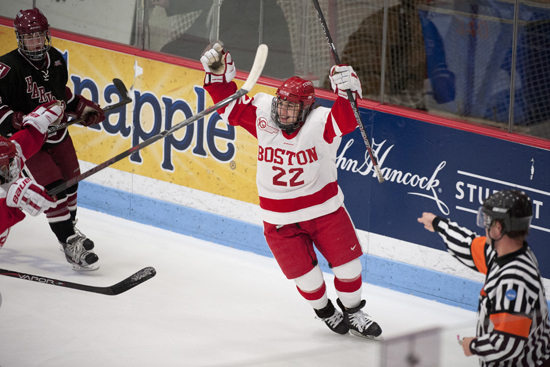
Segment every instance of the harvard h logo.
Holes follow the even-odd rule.
[[[1,79],[6,76],[11,68],[7,65],[0,62],[0,79]]]

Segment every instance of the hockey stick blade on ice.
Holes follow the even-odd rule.
[[[268,55],[268,48],[264,43],[258,47],[253,66],[245,83],[239,90],[232,95],[217,103],[211,107],[200,112],[164,131],[152,137],[106,161],[98,165],[76,177],[61,184],[48,191],[48,195],[52,196],[115,163],[148,146],[201,118],[223,107],[247,94],[254,86],[260,77]]]
[[[150,279],[156,275],[156,270],[152,267],[146,267],[118,283],[108,287],[104,287],[92,286],[64,281],[20,272],[3,269],[0,269],[0,275],[12,277],[25,280],[79,290],[113,296],[120,294]]]
[[[118,78],[113,79],[113,83],[117,90],[120,96],[120,101],[112,105],[107,106],[101,109],[105,112],[110,111],[125,105],[132,102],[127,89],[123,82]],[[84,118],[77,118],[79,119],[74,119],[58,125],[52,126],[48,129],[48,133],[52,133],[77,123],[84,121]]]
[[[348,89],[346,92],[359,127],[364,142],[374,167],[379,183],[383,183],[384,179],[376,158],[373,152],[363,124],[360,115],[357,105],[352,92]],[[319,4],[318,0],[312,0],[324,33],[334,58],[337,65],[341,64],[339,57],[331,36],[326,22]]]

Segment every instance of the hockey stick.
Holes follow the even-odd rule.
[[[363,140],[366,146],[367,151],[370,157],[374,167],[379,183],[383,183],[384,179],[380,169],[376,158],[373,153],[370,143],[360,116],[356,101],[355,100],[351,91],[349,88],[346,92],[355,116],[358,125],[360,129]],[[331,36],[327,25],[323,15],[318,0],[312,0],[322,27],[329,46],[331,49],[334,58],[337,65],[341,63],[336,49]]]
[[[255,85],[261,74],[267,58],[268,47],[263,44],[258,47],[254,63],[247,79],[243,86],[237,92],[212,106],[175,125],[171,128],[160,133],[150,138],[89,170],[76,177],[61,184],[48,191],[48,195],[52,196],[58,193],[92,175],[140,150],[171,134],[180,129],[230,103],[247,94]]]
[[[0,269],[0,275],[47,284],[84,291],[108,295],[118,295],[150,279],[156,275],[156,270],[152,267],[146,267],[118,283],[108,287],[100,287],[68,282],[20,272],[3,269]]]
[[[107,106],[103,108],[103,112],[107,112],[130,103],[132,100],[129,96],[128,90],[124,84],[120,79],[113,79],[113,83],[117,90],[120,96],[120,101],[112,105]],[[52,133],[77,123],[80,123],[86,119],[82,117],[80,118],[71,120],[59,125],[52,126],[48,129],[48,133]]]

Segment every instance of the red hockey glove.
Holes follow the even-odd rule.
[[[23,113],[18,111],[14,111],[12,115],[12,125],[15,129],[20,130],[22,126],[21,126],[23,121],[24,115]]]
[[[79,95],[79,102],[75,112],[77,118],[85,118],[80,124],[84,126],[90,126],[102,122],[105,118],[105,113],[98,104],[83,97],[84,96]]]
[[[329,76],[331,82],[331,86],[334,92],[340,96],[347,99],[348,98],[346,90],[352,90],[355,99],[362,98],[362,89],[360,81],[357,75],[351,66],[343,65],[336,65],[331,68]]]
[[[235,65],[229,52],[225,52],[219,43],[215,43],[212,49],[206,51],[200,60],[206,73],[204,83],[206,85],[213,83],[228,83],[235,77],[236,73]]]
[[[36,216],[48,209],[56,206],[55,200],[48,195],[45,190],[44,187],[27,177],[21,178],[16,181],[9,187],[6,199],[6,204],[10,207],[16,207],[27,212],[32,216]]]

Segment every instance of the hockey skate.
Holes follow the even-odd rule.
[[[82,271],[93,271],[99,268],[98,260],[98,256],[94,252],[86,250],[84,246],[84,243],[86,239],[83,235],[78,233],[69,237],[66,244],[63,244],[64,253],[67,260],[73,266],[73,270]]]
[[[330,299],[329,299],[327,304],[324,308],[319,310],[315,309],[314,310],[318,318],[324,321],[327,326],[334,332],[342,335],[347,334],[350,328],[344,323],[343,314],[334,307]]]
[[[339,306],[343,311],[343,318],[344,322],[349,328],[352,335],[380,341],[384,339],[381,335],[382,331],[379,325],[375,321],[371,319],[369,315],[362,312],[361,310],[365,305],[366,301],[362,300],[358,306],[354,308],[346,309],[338,298],[337,302]]]
[[[94,252],[93,250],[95,246],[94,242],[91,240],[76,227],[76,225],[78,221],[78,219],[77,219],[73,221],[73,227],[75,234],[78,234],[79,236],[84,238],[83,245],[84,249],[89,252]],[[60,247],[60,251],[64,251],[63,243],[59,241]]]

